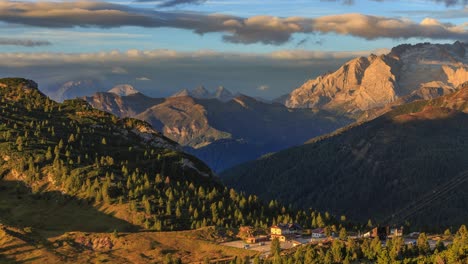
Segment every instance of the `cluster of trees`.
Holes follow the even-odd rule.
[[[468,259],[468,232],[466,226],[462,225],[453,237],[453,243],[447,246],[439,240],[432,250],[429,244],[426,233],[421,233],[417,240],[415,245],[411,244],[405,244],[403,238],[399,237],[388,239],[384,245],[378,238],[370,239],[356,240],[348,238],[347,240],[336,239],[328,245],[323,246],[317,245],[310,245],[299,247],[295,251],[284,255],[280,255],[279,250],[272,250],[273,256],[266,260],[262,260],[256,256],[253,263],[259,264],[277,264],[322,263],[326,264],[343,263],[375,263],[379,264],[398,263],[441,263],[452,264],[467,263]]]
[[[9,169],[13,169],[23,176],[23,180],[31,186],[38,186],[42,183],[51,183],[58,189],[70,195],[85,200],[88,204],[101,203],[127,206],[128,211],[135,224],[154,230],[177,230],[192,229],[213,225],[229,228],[247,225],[266,227],[278,223],[296,222],[306,227],[321,227],[335,225],[334,230],[346,222],[345,219],[336,220],[329,213],[321,214],[313,210],[303,210],[299,211],[280,205],[276,200],[264,205],[255,195],[245,195],[224,187],[205,165],[195,158],[168,146],[175,143],[153,134],[161,144],[156,145],[141,138],[139,134],[139,128],[148,126],[144,122],[133,119],[119,119],[112,115],[92,108],[83,100],[70,100],[63,103],[57,103],[47,98],[36,89],[25,89],[26,84],[15,80],[9,89],[0,89],[0,95],[3,101],[0,107],[2,123],[0,127],[0,154],[11,158],[1,161],[5,172]]]

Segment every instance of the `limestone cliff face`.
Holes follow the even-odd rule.
[[[168,98],[163,102],[154,106],[135,116],[138,119],[144,120],[152,124],[167,137],[178,142],[183,145],[188,145],[197,148],[202,147],[220,139],[231,138],[230,134],[216,129],[211,126],[208,121],[206,109],[203,105],[199,104],[191,97],[183,97],[180,96]]]
[[[468,45],[458,42],[451,45],[428,44],[406,45],[401,45],[393,49],[389,54],[378,56],[372,55],[366,58],[362,57],[351,60],[336,71],[308,81],[288,95],[283,103],[290,108],[320,108],[343,113],[354,113],[382,107],[390,103],[396,102],[403,97],[425,99],[429,99],[453,92],[456,88],[468,80],[468,58],[467,53]],[[407,97],[412,94],[420,96]]]

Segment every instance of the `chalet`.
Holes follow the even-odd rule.
[[[281,241],[283,242],[289,239],[293,238],[298,235],[301,235],[302,231],[302,227],[301,227],[297,224],[293,224],[289,223],[291,224],[280,224],[272,226],[270,230],[271,232],[271,239],[278,238],[280,242]]]
[[[238,238],[243,239],[245,243],[252,244],[268,241],[269,240],[268,236],[265,235],[260,232],[256,229],[250,226],[243,226],[239,228],[239,232],[237,236]]]
[[[242,226],[239,228],[239,232],[237,236],[237,237],[242,238],[255,235],[254,234],[255,230],[253,227],[249,226]]]
[[[399,228],[391,228],[388,226],[385,226],[381,227],[376,227],[369,231],[362,236],[372,238],[378,237],[380,240],[384,240],[390,237],[398,237],[403,235],[403,227]]]
[[[243,240],[247,243],[250,244],[254,244],[262,242],[265,242],[269,240],[268,237],[269,236],[249,236],[251,237],[247,237]]]
[[[383,226],[385,227],[376,227],[364,234],[363,237],[368,238],[373,238],[377,237],[381,240],[385,240],[386,239],[389,232],[389,227],[387,226]]]
[[[324,238],[326,237],[325,230],[322,228],[316,228],[318,229],[313,229],[311,232],[312,239],[313,238],[317,239],[320,238]]]
[[[388,236],[391,237],[399,237],[403,236],[403,227],[399,227],[401,228],[392,228],[391,227],[390,232]]]

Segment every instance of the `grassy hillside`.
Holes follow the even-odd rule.
[[[0,168],[2,195],[3,199],[0,203],[0,221],[13,226],[38,228],[42,233],[68,231],[99,232],[117,230],[122,231],[142,228],[152,230],[188,230],[213,225],[229,228],[245,225],[266,226],[279,221],[295,221],[307,226],[317,214],[313,210],[293,211],[273,201],[266,205],[253,195],[245,196],[223,186],[206,165],[192,156],[181,151],[178,145],[155,131],[145,122],[128,118],[120,119],[108,113],[91,108],[85,101],[79,100],[66,101],[62,104],[51,101],[39,92],[34,82],[22,79],[0,79],[0,120]]]
[[[407,222],[416,226],[427,226],[431,228],[464,224],[468,218],[468,190],[466,186],[468,177],[468,88],[465,84],[457,93],[429,101],[419,101],[398,107],[385,115],[367,123],[356,124],[326,136],[313,139],[306,144],[270,155],[227,171],[222,175],[227,184],[248,193],[257,193],[262,198],[267,199],[273,197],[278,198],[281,202],[290,203],[298,207],[311,207],[329,210],[336,214],[344,214],[355,220],[366,221],[370,218],[383,222],[402,224]]]
[[[190,231],[162,232],[104,233],[70,232],[47,238],[40,235],[35,229],[27,228],[22,228],[0,225],[0,263],[4,264],[29,263],[46,263],[50,264],[61,263],[170,263],[203,263],[207,258],[212,261],[226,259],[230,260],[236,258],[242,259],[247,256],[254,256],[257,252],[222,246],[216,243],[217,230],[211,227]]]

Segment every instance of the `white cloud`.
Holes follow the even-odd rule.
[[[0,38],[0,46],[4,45],[11,46],[19,46],[30,47],[47,46],[52,45],[52,43],[48,41],[38,40],[24,39]]]
[[[261,91],[266,91],[270,89],[271,88],[267,85],[260,85],[257,89]]]

